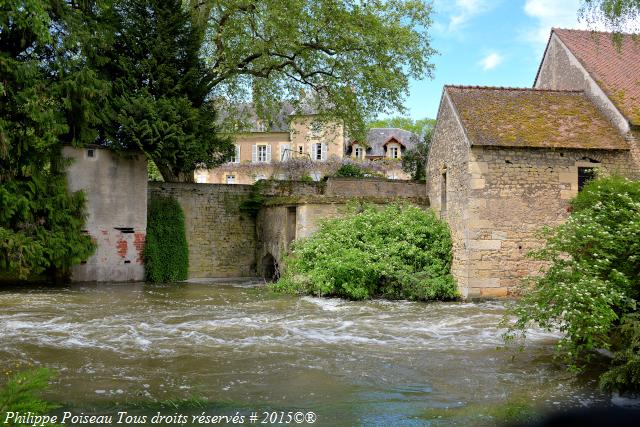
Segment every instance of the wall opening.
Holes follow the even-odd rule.
[[[287,229],[286,227],[287,232],[286,237],[287,245],[287,249],[289,248],[291,243],[296,237],[297,208],[296,206],[292,206],[287,208]]]
[[[446,213],[447,207],[447,172],[445,168],[441,176],[441,211],[443,214]]]
[[[595,178],[595,167],[578,167],[578,191],[581,191],[586,184],[590,181]]]
[[[262,259],[261,264],[261,274],[264,280],[272,282],[272,281],[276,281],[280,278],[278,264],[274,257],[268,252]]]

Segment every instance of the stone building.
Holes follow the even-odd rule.
[[[626,35],[621,53],[611,46],[611,35],[603,35],[598,39],[588,32],[554,29],[533,89],[444,86],[427,167],[428,193],[432,205],[450,225],[454,242],[453,272],[464,297],[505,296],[526,276],[537,273],[541,266],[525,255],[543,243],[536,233],[541,227],[560,224],[569,214],[569,201],[595,173],[616,174],[635,178],[639,176],[636,113],[640,107],[639,86],[632,87],[628,81],[640,82],[640,55],[632,65],[619,55],[637,55],[637,46],[629,46]],[[625,92],[626,96],[613,96]]]
[[[410,180],[411,176],[402,170],[401,165],[401,161],[403,156],[406,151],[414,148],[418,142],[419,138],[415,133],[403,129],[395,128],[373,128],[368,131],[365,142],[352,141],[347,148],[346,155],[355,160],[362,160],[366,159],[375,161],[384,160],[388,162],[389,167],[386,173],[387,178],[391,179]]]
[[[72,160],[67,170],[67,178],[70,191],[84,191],[88,215],[85,230],[97,244],[96,253],[84,263],[72,267],[72,281],[111,281],[116,282],[144,280],[144,266],[142,256],[146,233],[147,215],[147,174],[146,159],[142,154],[134,155],[120,155],[98,146],[88,146],[81,149],[68,146],[62,151],[65,157]]]
[[[417,135],[401,129],[373,129],[369,131],[366,142],[349,144],[347,135],[343,125],[339,122],[325,121],[308,109],[298,114],[290,104],[284,104],[274,120],[269,122],[258,118],[252,107],[244,106],[238,114],[244,118],[245,130],[236,133],[232,136],[235,141],[235,154],[229,163],[213,169],[195,171],[195,182],[200,183],[233,184],[252,184],[261,179],[289,179],[287,161],[294,159],[305,160],[306,168],[304,174],[316,181],[330,174],[338,167],[336,163],[346,158],[357,160],[385,160],[379,165],[387,179],[410,179],[410,176],[401,170],[401,157],[405,150],[414,146]]]

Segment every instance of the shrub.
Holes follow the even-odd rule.
[[[358,165],[352,164],[344,164],[337,170],[334,176],[339,177],[348,177],[361,178],[365,177],[365,173]]]
[[[616,177],[591,181],[571,203],[572,213],[569,219],[557,228],[543,231],[548,240],[544,248],[531,254],[534,258],[548,262],[548,266],[543,275],[529,280],[522,298],[510,312],[518,318],[506,336],[511,338],[524,332],[528,323],[532,321],[547,329],[557,328],[565,334],[558,344],[558,354],[574,369],[580,369],[590,362],[594,350],[598,348],[616,350],[612,371],[603,376],[601,384],[606,388],[619,390],[640,389],[640,371],[638,354],[640,335],[637,313],[640,286],[640,183]]]
[[[44,368],[39,368],[16,373],[10,376],[6,384],[0,391],[0,416],[3,422],[7,420],[9,412],[19,412],[21,416],[30,413],[33,415],[43,415],[59,406],[40,399],[36,395],[48,387],[48,382],[52,375],[51,370]],[[9,416],[8,422],[4,423],[10,427],[25,426],[28,424],[17,423],[13,422]],[[51,422],[37,425],[52,426]]]
[[[285,271],[279,282],[271,286],[276,290],[284,292],[340,297],[357,300],[379,297],[394,299],[433,300],[445,300],[458,298],[456,286],[450,271],[452,256],[452,243],[448,227],[431,212],[409,205],[392,204],[382,210],[370,205],[361,206],[358,213],[354,206],[347,217],[323,222],[317,232],[309,238],[295,242],[292,253],[284,259]]]
[[[185,234],[185,224],[183,212],[178,202],[171,197],[152,196],[149,201],[146,242],[144,250],[145,270],[147,280],[154,282],[168,282],[184,280],[188,277],[188,247]]]

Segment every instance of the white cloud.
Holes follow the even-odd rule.
[[[587,22],[579,22],[578,12],[582,2],[581,0],[526,0],[524,7],[525,13],[536,21],[535,27],[532,27],[525,30],[525,36],[527,40],[536,44],[546,44],[552,27],[560,28],[583,29],[587,28]]]
[[[485,12],[491,8],[491,3],[487,0],[455,0],[452,10],[451,16],[449,19],[449,31],[455,31],[471,20],[472,18]]]
[[[503,56],[496,52],[492,52],[484,57],[480,62],[481,66],[484,71],[489,71],[494,69],[503,62]]]

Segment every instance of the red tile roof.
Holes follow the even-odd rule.
[[[580,91],[566,91],[468,86],[444,86],[453,103],[467,135],[472,145],[516,147],[613,149],[629,149],[628,144],[613,126]]]
[[[640,126],[640,35],[622,34],[619,46],[614,43],[610,33],[562,29],[551,29],[574,55],[624,116],[634,125]]]

